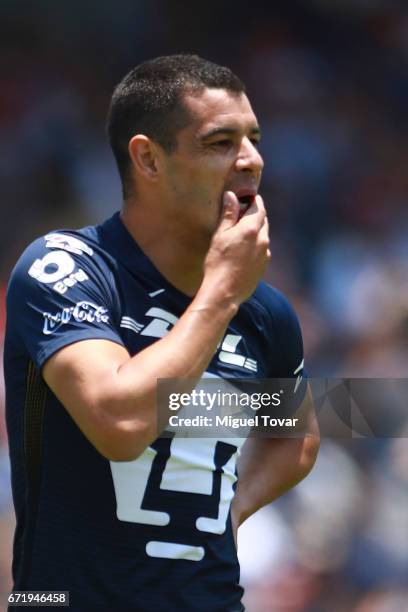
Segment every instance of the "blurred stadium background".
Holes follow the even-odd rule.
[[[43,0],[29,5],[17,0],[0,0],[0,247],[0,334],[4,329],[4,294],[9,272],[23,247],[36,236],[53,228],[78,226],[101,220],[120,206],[119,180],[104,135],[104,120],[112,88],[130,67],[149,57],[176,52],[195,52],[231,67],[245,80],[264,133],[261,149],[266,161],[262,190],[269,210],[273,258],[268,274],[269,280],[291,297],[302,322],[308,371],[311,376],[408,377],[408,7],[405,1],[367,0],[317,0],[263,3],[256,0],[191,3],[163,0],[127,0],[94,3],[83,0]],[[408,442],[403,436],[393,439],[324,440],[316,468],[304,483],[249,522],[240,533],[240,551],[248,612],[402,612],[408,608]],[[4,388],[0,381],[0,593],[10,590],[10,557],[13,522],[4,413]]]

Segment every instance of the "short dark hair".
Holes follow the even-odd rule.
[[[158,57],[143,63],[131,70],[115,88],[112,97],[107,122],[108,135],[122,181],[124,198],[129,195],[130,189],[129,178],[130,160],[127,145],[134,134],[141,133],[156,141],[167,153],[175,150],[177,142],[176,137],[177,132],[188,125],[190,117],[182,102],[183,95],[193,92],[198,93],[205,88],[221,88],[238,94],[245,92],[245,87],[241,80],[228,68],[206,60],[196,55],[181,54]]]

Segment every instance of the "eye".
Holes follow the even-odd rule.
[[[255,147],[258,147],[260,143],[260,139],[256,138],[251,138],[250,141]]]
[[[217,147],[226,148],[230,147],[233,144],[231,139],[222,139],[212,143],[212,145]]]

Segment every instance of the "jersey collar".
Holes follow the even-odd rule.
[[[104,241],[108,244],[115,258],[125,267],[134,273],[140,274],[152,281],[157,288],[163,288],[170,291],[174,295],[176,295],[187,303],[191,302],[192,298],[188,296],[173,286],[160,272],[149,258],[145,254],[126,228],[121,219],[119,212],[116,212],[113,216],[100,225],[99,229],[103,236]]]

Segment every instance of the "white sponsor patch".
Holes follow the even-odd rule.
[[[48,248],[55,248],[60,249],[76,254],[81,255],[85,253],[91,256],[93,255],[93,251],[87,244],[80,240],[72,236],[62,234],[54,233],[50,233],[45,236],[46,246]]]
[[[78,322],[99,323],[109,323],[109,318],[107,309],[86,301],[80,301],[75,306],[64,308],[59,312],[55,314],[47,312],[43,312],[44,321],[43,328],[43,332],[45,335],[49,335],[55,332],[63,325],[68,323],[73,319]]]
[[[48,252],[42,259],[35,260],[28,271],[28,275],[42,283],[49,284],[53,284],[53,289],[62,295],[71,287],[80,282],[84,282],[90,278],[81,268],[75,269],[76,265],[74,260],[68,253],[62,250]]]

